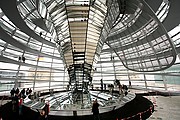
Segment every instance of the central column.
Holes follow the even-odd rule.
[[[87,63],[82,63],[84,64],[74,64],[72,65],[68,68],[69,80],[70,78],[69,82],[70,88],[72,92],[72,96],[73,104],[83,104],[84,102],[85,101],[83,100],[88,101],[89,89],[88,91],[89,85],[92,81],[91,73],[92,67],[93,66]]]

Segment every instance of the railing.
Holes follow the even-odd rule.
[[[71,116],[78,115],[76,116],[88,115],[92,115],[91,107],[87,107],[89,108],[82,109],[73,104],[66,104],[71,106],[67,108],[69,109],[57,109],[59,110],[53,109],[53,110],[51,109],[49,114],[51,115],[62,116]],[[135,98],[135,94],[130,93],[120,99],[119,98],[112,100],[111,100],[108,102],[112,101],[112,103],[111,104],[107,104],[106,106],[99,107],[99,112],[102,113],[109,112],[113,110],[115,110],[123,106],[127,103],[129,102]],[[24,105],[31,108],[35,110],[40,109],[42,109],[43,104],[37,103],[39,101],[28,100],[30,101],[26,100],[25,101]],[[52,99],[48,99],[48,97],[45,98],[49,100],[50,100],[49,102],[51,105],[51,100],[54,100]],[[40,108],[39,106],[38,104],[40,104]],[[48,96],[51,97],[53,96]]]
[[[153,106],[150,106],[147,110],[140,112],[134,115],[130,116],[126,118],[120,119],[117,118],[117,120],[129,120],[130,119],[131,120],[136,117],[139,116],[139,120],[143,120],[142,119],[143,114],[150,112],[151,115],[153,111]]]
[[[10,99],[10,96],[7,96],[5,93],[2,97],[1,95],[2,98],[0,100],[0,106],[2,106],[3,105],[5,100],[9,100],[5,102],[7,103]]]
[[[75,113],[77,116],[88,115],[92,115],[92,113],[91,109],[81,109],[73,108],[75,109],[67,110],[54,110],[50,111],[49,115],[50,113],[50,115],[63,116],[73,116]],[[118,109],[123,106],[127,103],[134,99],[135,98],[135,94],[129,94],[129,97],[128,95],[123,98],[125,99],[120,100],[122,101],[116,102],[116,103],[109,106],[103,107],[99,107],[99,112],[102,113],[108,112]]]

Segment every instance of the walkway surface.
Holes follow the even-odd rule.
[[[165,96],[167,97],[161,96],[145,96],[152,101],[155,107],[154,109],[155,109],[154,113],[152,115],[148,120],[180,120],[180,96]]]

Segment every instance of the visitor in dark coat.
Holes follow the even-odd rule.
[[[99,113],[99,102],[98,104],[97,99],[95,99],[95,101],[93,103],[92,109],[94,120],[100,120]]]

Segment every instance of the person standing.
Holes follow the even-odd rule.
[[[101,90],[103,91],[103,80],[102,79],[100,80],[101,84],[100,82],[101,86]]]
[[[19,101],[19,115],[22,116],[22,108],[23,110],[22,106],[23,102],[23,98],[21,97]]]
[[[45,120],[48,120],[49,108],[49,102],[48,102],[46,103],[45,104],[45,105],[43,109],[45,112]]]
[[[15,94],[19,95],[19,88],[16,88],[15,93]]]
[[[13,87],[11,91],[10,90],[11,98],[13,98],[15,94],[15,89]]]
[[[119,93],[121,99],[123,96],[123,91],[121,83],[119,86]]]
[[[15,94],[15,95],[12,100],[12,111],[13,115],[12,113],[14,120],[18,120],[19,118],[19,95],[17,91]]]
[[[20,63],[21,61],[21,57],[19,55],[18,60]]]
[[[25,64],[25,58],[26,57],[22,56],[22,60]]]
[[[29,94],[29,88],[27,88],[26,91],[26,96],[30,95]]]
[[[100,120],[99,113],[99,102],[98,104],[97,99],[95,99],[92,106],[92,109],[94,120]]]
[[[23,88],[20,93],[20,97],[25,98],[25,88]]]
[[[33,93],[32,92],[32,89],[30,87],[29,89],[29,94]]]

